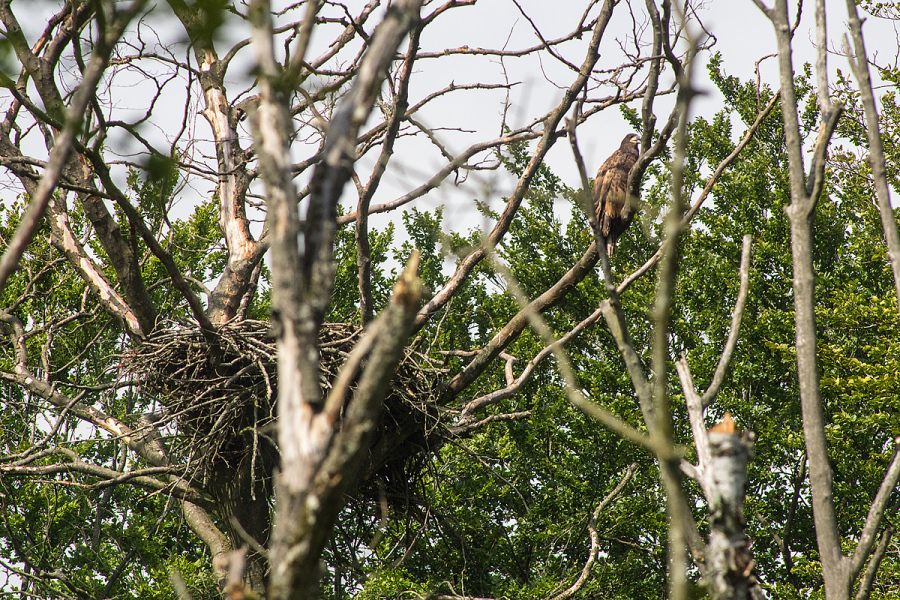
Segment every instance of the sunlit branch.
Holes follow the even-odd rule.
[[[316,565],[339,512],[347,486],[355,480],[383,397],[406,343],[406,334],[419,305],[421,290],[416,273],[418,261],[414,256],[395,288],[391,304],[371,325],[372,352],[349,403],[345,400],[347,385],[339,384],[337,394],[323,401],[318,376],[319,358],[316,339],[334,284],[334,240],[338,202],[356,161],[356,137],[378,98],[384,77],[402,39],[419,21],[420,0],[401,0],[393,5],[373,35],[350,90],[333,113],[319,163],[313,172],[302,247],[288,140],[290,128],[286,91],[278,86],[280,73],[274,54],[269,2],[258,0],[251,7],[255,52],[260,68],[260,103],[254,125],[254,135],[267,196],[268,218],[272,234],[272,313],[278,341],[278,434],[282,459],[276,506],[276,524],[270,548],[271,562],[270,597],[276,600],[309,597],[317,584]],[[359,364],[353,361],[345,371],[354,374]],[[336,412],[346,408],[339,428]]]
[[[727,167],[731,164],[750,142],[764,119],[768,117],[780,97],[777,92],[772,97],[764,110],[760,112],[740,142],[728,156],[720,162],[716,169],[707,182],[697,199],[686,212],[680,226],[686,227],[699,209]],[[664,240],[657,252],[640,267],[623,280],[617,287],[617,291],[621,293],[650,269],[658,263],[662,256],[665,247],[669,242]]]
[[[708,466],[710,459],[709,443],[706,425],[703,416],[703,408],[701,398],[697,393],[692,376],[685,358],[681,357],[675,364],[676,371],[686,400],[686,404],[692,435],[697,452],[698,462],[696,469],[688,471],[693,479],[703,484],[702,471]],[[706,497],[710,496],[704,490]]]
[[[52,242],[68,259],[70,263],[76,268],[109,313],[120,319],[130,334],[143,338],[145,334],[141,326],[140,321],[132,308],[107,280],[96,264],[88,255],[80,241],[76,238],[70,227],[69,219],[62,198],[51,200],[48,220],[53,233]]]
[[[749,291],[750,256],[752,236],[748,234],[743,237],[740,267],[739,271],[740,281],[737,299],[732,316],[729,334],[710,384],[701,400],[701,404],[704,409],[714,400],[723,381],[729,365],[737,341],[742,318]]]

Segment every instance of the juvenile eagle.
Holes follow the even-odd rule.
[[[639,157],[639,136],[633,133],[625,136],[620,146],[602,165],[598,171],[593,186],[593,202],[601,232],[606,241],[608,256],[613,255],[618,237],[628,228],[636,212],[638,197],[628,198],[628,173]]]

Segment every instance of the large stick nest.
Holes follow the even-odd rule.
[[[171,451],[194,465],[204,480],[212,470],[235,470],[240,464],[256,463],[257,456],[274,448],[276,438],[274,425],[277,390],[276,349],[266,321],[242,320],[222,326],[216,332],[217,344],[210,344],[197,327],[176,326],[158,329],[127,357],[128,370],[143,381],[143,391],[161,403],[176,425],[170,439]],[[384,410],[372,441],[368,465],[364,465],[363,480],[371,483],[376,474],[380,493],[393,482],[406,480],[425,450],[435,450],[445,438],[446,431],[441,425],[434,399],[441,370],[421,353],[408,352],[398,369],[384,404]],[[362,331],[348,323],[330,323],[321,327],[320,340],[322,381],[326,394]],[[395,490],[405,495],[409,490]]]

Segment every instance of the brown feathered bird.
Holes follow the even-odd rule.
[[[607,255],[612,256],[615,250],[617,239],[629,226],[637,209],[638,198],[633,196],[629,198],[628,189],[628,173],[639,157],[639,136],[631,132],[623,139],[619,148],[603,164],[598,171],[593,185],[593,202],[601,232],[607,242]]]

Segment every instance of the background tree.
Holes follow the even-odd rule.
[[[709,471],[704,430],[728,411],[757,438],[745,514],[756,562],[734,567],[751,594],[755,576],[777,597],[819,596],[886,595],[896,591],[893,512],[897,314],[889,247],[891,213],[870,204],[873,187],[881,198],[895,174],[868,168],[848,149],[825,154],[832,126],[850,145],[873,139],[872,95],[842,76],[833,91],[810,71],[793,73],[783,44],[781,93],[728,76],[716,55],[709,74],[726,101],[718,114],[688,120],[695,57],[709,49],[689,5],[589,3],[555,39],[518,4],[538,38],[536,45],[488,48],[440,41],[476,2],[365,4],[307,3],[282,8],[174,1],[161,5],[68,2],[33,31],[16,4],[0,2],[7,55],[0,157],[19,199],[2,207],[3,364],[2,557],[12,585],[35,595],[62,597],[213,597],[221,591],[285,597],[686,597],[714,578],[703,542],[715,500],[699,474]],[[544,162],[552,145],[567,135],[579,163],[585,132],[610,120],[616,107],[643,139],[632,180],[642,187],[642,212],[609,261],[579,206],[591,182],[567,184]],[[512,62],[532,55],[547,63],[549,79],[566,77],[550,112],[512,118],[517,82],[508,76]],[[456,198],[436,210],[421,200],[453,175],[456,181],[513,182],[502,201],[486,186],[471,187],[484,227],[450,228]],[[439,104],[497,92],[503,97],[493,137],[480,138]],[[813,367],[798,358],[797,254],[806,252],[816,288],[809,301]],[[484,59],[502,64],[496,80],[454,78],[435,84],[429,75]],[[799,191],[815,203],[813,242],[791,241],[804,219],[784,215]],[[405,154],[431,147],[441,163],[402,179]],[[818,143],[808,185],[796,149]],[[882,97],[887,155],[891,152],[892,95]],[[789,34],[787,5],[781,2],[767,13]],[[831,461],[834,485],[823,494],[818,475]],[[807,405],[822,412],[822,425],[807,424]],[[657,109],[668,94],[678,97],[671,112]],[[740,241],[753,234],[752,266]],[[621,37],[613,23],[640,23]],[[840,122],[831,96],[848,107]],[[821,391],[810,400],[803,379]]]

